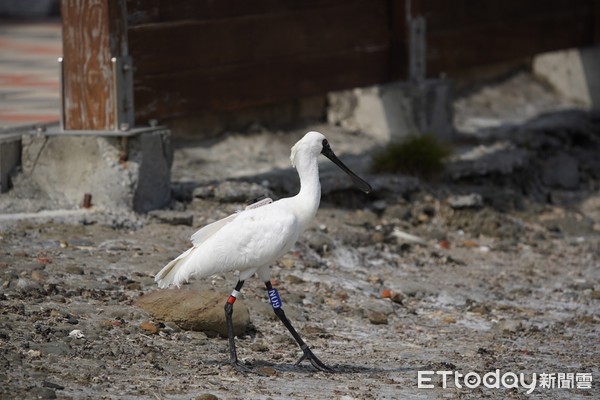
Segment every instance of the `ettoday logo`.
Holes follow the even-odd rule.
[[[462,388],[475,389],[482,385],[487,388],[494,389],[506,388],[525,389],[527,394],[531,394],[537,387],[541,389],[591,389],[592,385],[592,373],[533,373],[529,374],[509,372],[502,373],[499,369],[482,374],[472,371],[464,374],[457,371],[418,371],[417,376],[417,384],[418,388],[429,389],[435,388],[434,381],[441,380],[441,388],[447,388],[449,382],[453,382],[455,387],[460,389]]]

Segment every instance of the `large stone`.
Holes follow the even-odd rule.
[[[159,290],[148,293],[137,299],[135,304],[150,313],[157,319],[174,322],[181,328],[185,330],[201,331],[210,336],[220,335],[226,338],[227,334],[224,312],[224,307],[227,296],[221,293],[210,291],[177,289]],[[234,335],[239,336],[246,332],[250,324],[249,310],[243,302],[239,299],[235,302],[233,314],[233,325]]]
[[[555,187],[565,189],[575,189],[579,184],[579,168],[578,161],[574,158],[566,154],[562,153],[545,160],[543,164],[542,175],[543,182],[550,187]]]

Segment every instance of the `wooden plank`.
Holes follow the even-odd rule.
[[[510,0],[506,1],[490,0],[412,0],[412,16],[421,15],[426,16],[428,32],[450,31],[459,30],[502,23],[508,25],[522,21],[540,21],[547,17],[564,16],[571,14],[589,15],[593,0],[545,0],[541,2],[537,0]]]
[[[249,0],[172,0],[168,1],[152,0],[127,0],[127,6],[129,17],[128,22],[130,26],[163,22],[172,22],[186,20],[206,20],[225,19],[233,17],[244,16],[288,13],[306,9],[314,9],[336,5],[350,5],[354,3],[369,3],[370,0]]]
[[[593,0],[593,13],[594,35],[594,41],[595,45],[600,45],[600,0]]]
[[[113,76],[111,58],[126,50],[126,33],[123,8],[124,2],[120,0],[91,0],[87,1],[69,0],[62,0],[61,7],[63,38],[64,76],[63,80],[64,94],[65,129],[74,130],[115,130],[115,103],[116,99],[113,86]]]
[[[219,65],[244,64],[304,54],[327,53],[344,49],[365,49],[389,43],[389,35],[387,5],[385,1],[361,2],[319,9],[304,9],[288,14],[269,14],[209,21],[188,21],[137,26],[129,29],[129,40],[136,72],[143,75],[178,70],[184,71],[190,69]]]
[[[405,0],[209,0],[127,0],[131,52],[134,58],[135,76],[136,118],[140,123],[149,118],[160,118],[188,114],[197,110],[229,110],[264,104],[341,89],[406,78],[407,50]],[[412,14],[427,16],[428,72],[432,75],[456,69],[527,57],[540,52],[589,44],[598,38],[597,5],[600,0],[548,0],[542,3],[536,0],[455,0],[412,0]]]
[[[587,45],[592,43],[592,33],[593,29],[591,19],[580,15],[572,14],[549,17],[538,20],[531,20],[511,22],[507,21],[493,25],[458,30],[429,33],[427,37],[428,51],[427,55],[428,69],[432,75],[450,70],[511,60],[531,56],[543,52]]]
[[[388,23],[390,27],[390,65],[393,80],[406,80],[408,77],[408,53],[407,20],[406,9],[404,1],[388,0]]]
[[[230,110],[266,104],[348,88],[389,81],[391,76],[389,65],[389,48],[384,48],[361,53],[349,51],[324,56],[306,57],[259,63],[243,66],[228,66],[209,69],[187,71],[174,74],[168,73],[152,76],[135,77],[136,120],[141,124],[151,118],[161,118],[185,115],[197,110]]]

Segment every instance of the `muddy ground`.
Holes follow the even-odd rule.
[[[172,175],[175,200],[170,210],[148,216],[113,214],[100,210],[60,218],[18,219],[0,222],[0,399],[56,398],[67,399],[210,399],[270,399],[527,398],[529,388],[505,380],[499,388],[456,386],[453,374],[444,388],[441,375],[428,375],[434,388],[419,388],[418,371],[476,372],[480,377],[489,372],[524,374],[527,385],[537,373],[534,398],[597,398],[599,392],[600,196],[597,164],[600,123],[584,112],[575,125],[539,128],[544,123],[486,132],[477,144],[469,137],[445,176],[432,183],[411,177],[378,175],[368,173],[369,152],[374,144],[368,136],[321,124],[286,133],[263,130],[206,141],[178,143]],[[290,146],[308,129],[317,128],[327,135],[335,151],[376,188],[370,197],[353,190],[344,175],[323,161],[323,203],[313,224],[290,253],[274,266],[272,276],[291,320],[319,358],[334,369],[334,373],[317,372],[307,363],[294,365],[301,352],[272,313],[261,282],[253,278],[246,283],[241,298],[250,309],[252,329],[237,339],[239,357],[257,372],[245,375],[234,371],[228,363],[227,341],[198,332],[184,331],[168,321],[159,321],[132,304],[142,294],[157,290],[152,275],[189,245],[188,238],[196,229],[243,206],[239,199],[262,189],[280,198],[294,192],[298,182],[287,161]],[[237,279],[232,273],[183,287],[216,290],[226,299]],[[544,172],[556,158],[576,167],[577,176]],[[483,169],[473,154],[485,157],[497,150],[509,162]],[[572,384],[573,388],[543,388],[541,374],[565,374],[559,385]],[[158,330],[143,329],[150,320]],[[592,375],[591,389],[584,382]]]

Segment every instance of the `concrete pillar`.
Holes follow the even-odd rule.
[[[428,79],[419,83],[401,82],[382,84],[374,86],[330,93],[328,97],[329,103],[327,113],[328,122],[353,130],[359,130],[371,135],[383,142],[398,140],[410,135],[431,134],[443,140],[451,140],[454,132],[452,120],[451,93],[451,86],[449,81],[441,79]]]
[[[542,54],[535,57],[533,63],[533,69],[535,74],[549,82],[556,90],[569,99],[574,100],[580,103],[584,106],[600,110],[600,46],[584,48],[564,50]]]
[[[33,184],[59,206],[67,208],[81,207],[85,195],[90,193],[93,207],[111,210],[132,210],[143,213],[167,205],[170,200],[170,169],[172,162],[172,151],[170,141],[170,131],[164,128],[136,129],[127,132],[129,136],[103,136],[97,132],[87,135],[73,133],[69,134],[56,128],[56,133],[53,129],[43,132],[33,132],[22,135],[22,170],[25,180]]]
[[[13,133],[9,134],[0,134],[0,193],[7,192],[11,186],[11,175],[20,164],[21,150],[21,135],[17,133]]]

